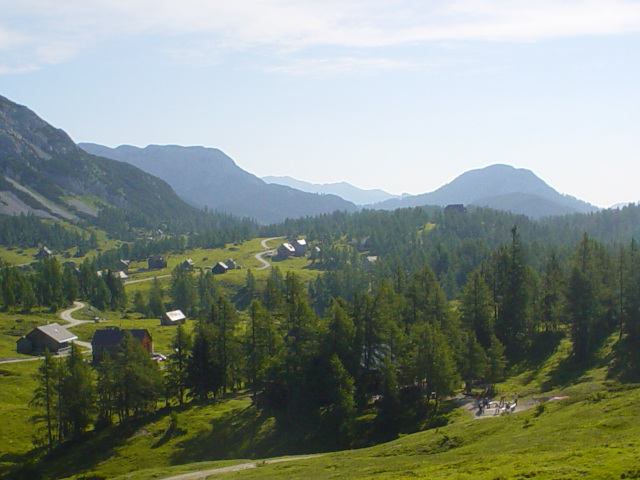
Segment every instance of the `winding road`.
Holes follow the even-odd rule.
[[[267,244],[267,242],[274,240],[282,239],[286,237],[280,236],[282,237],[274,237],[263,239],[261,243],[262,248],[266,250],[259,253],[254,256],[256,260],[258,260],[263,265],[256,270],[263,270],[271,267],[271,265],[268,261],[264,259],[264,256],[270,254],[272,255],[276,253],[277,249],[271,249]]]
[[[74,307],[60,312],[59,317],[65,321],[69,323],[63,326],[68,329],[72,328],[78,325],[91,322],[91,320],[79,320],[72,317],[72,313],[85,307],[86,305],[84,302],[74,301]],[[92,347],[90,342],[75,340],[74,339],[74,343],[91,351]]]

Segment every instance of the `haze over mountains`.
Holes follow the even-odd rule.
[[[206,207],[239,216],[250,216],[264,224],[284,221],[287,218],[294,218],[329,213],[337,210],[354,211],[358,208],[354,204],[334,195],[321,195],[305,192],[281,185],[268,184],[259,178],[237,166],[233,160],[218,149],[201,147],[163,146],[152,145],[142,148],[124,145],[114,149],[96,144],[82,143],[78,145],[87,152],[131,164],[168,182],[183,199],[197,207]]]
[[[123,145],[115,149],[85,142],[78,148],[64,131],[51,126],[27,108],[0,96],[0,214],[32,213],[43,217],[70,219],[97,215],[102,201],[105,205],[136,210],[136,219],[147,219],[143,223],[171,215],[190,215],[196,211],[185,203],[243,217],[251,217],[264,224],[283,221],[287,218],[310,216],[337,211],[354,211],[364,204],[367,208],[390,209],[427,205],[461,204],[483,206],[524,214],[532,218],[595,211],[596,207],[573,197],[560,194],[529,170],[503,165],[495,165],[464,173],[449,183],[432,192],[419,195],[396,197],[381,190],[363,190],[346,183],[319,185],[297,181],[288,177],[266,177],[270,181],[287,183],[298,188],[267,182],[244,170],[220,150],[213,148],[152,145],[144,148]]]
[[[560,194],[529,170],[500,164],[496,164],[480,169],[472,170],[464,173],[449,183],[430,193],[405,197],[401,199],[393,199],[374,205],[380,209],[391,209],[424,205],[440,205],[459,204],[481,206],[523,214],[535,219],[548,216],[598,211],[598,208],[586,202],[567,195]]]
[[[94,144],[81,143],[80,147],[91,153],[130,163],[167,181],[183,199],[198,207],[204,206],[240,216],[251,216],[263,223],[279,222],[285,219],[318,214],[338,210],[355,211],[357,205],[378,209],[390,209],[428,205],[440,205],[459,204],[488,207],[526,215],[533,218],[576,213],[586,213],[598,210],[595,206],[567,195],[560,194],[529,170],[499,164],[464,173],[449,183],[432,192],[419,195],[395,196],[381,190],[363,190],[345,182],[329,184],[315,184],[286,177],[269,176],[261,179],[243,170],[229,157],[218,149],[199,147],[160,146],[153,145],[145,148],[121,146],[114,149]]]
[[[400,198],[400,196],[391,194],[380,189],[361,189],[346,182],[342,182],[322,184],[312,183],[296,179],[289,176],[267,176],[262,178],[266,183],[283,185],[303,191],[313,193],[337,195],[344,199],[352,202],[358,205],[365,205],[377,203],[396,198]]]

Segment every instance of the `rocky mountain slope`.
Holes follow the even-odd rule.
[[[551,187],[529,170],[501,164],[497,164],[480,169],[468,171],[459,176],[451,182],[430,193],[390,200],[373,205],[372,208],[390,209],[426,205],[441,205],[458,204],[482,206],[524,214],[532,218],[537,218],[574,213],[584,213],[596,211],[597,207],[576,198],[561,194]]]
[[[0,96],[0,214],[30,214],[53,219],[97,221],[100,211],[109,206],[123,211],[123,218],[130,226],[151,227],[172,218],[180,218],[186,215],[193,215],[198,212],[179,198],[167,183],[131,165],[92,155],[79,148],[63,130],[53,127],[27,108]]]
[[[232,159],[219,150],[215,148],[149,145],[145,148],[123,145],[114,149],[96,144],[80,143],[80,147],[90,153],[129,163],[167,181],[184,200],[198,207],[206,207],[239,216],[246,216],[254,218],[261,223],[274,223],[283,221],[287,218],[295,218],[333,212],[337,210],[354,211],[358,208],[354,204],[334,195],[321,195],[304,192],[285,186],[267,183],[254,175],[238,167]]]

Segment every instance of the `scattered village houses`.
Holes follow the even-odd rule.
[[[166,261],[162,256],[158,255],[154,255],[148,258],[148,267],[150,270],[157,269],[162,269],[167,267],[167,263]]]
[[[109,328],[99,329],[95,331],[91,342],[93,354],[93,362],[99,365],[107,351],[112,358],[116,355],[120,344],[124,338],[126,332],[129,332],[134,338],[140,342],[145,350],[151,355],[153,352],[153,343],[152,338],[147,329],[121,329],[117,327],[111,327]]]
[[[128,276],[124,271],[113,271],[112,273],[115,278],[119,278],[121,280],[125,280],[129,277]],[[101,270],[96,272],[97,276],[102,277],[103,277],[104,273],[105,272]]]
[[[236,263],[233,259],[229,258],[225,263],[227,265],[228,269],[232,270],[238,268],[237,264]]]
[[[278,256],[285,258],[292,256],[302,257],[306,255],[307,251],[307,243],[305,239],[297,239],[290,243],[288,242],[283,243],[278,247],[277,252]]]
[[[79,338],[57,323],[53,323],[37,327],[17,341],[17,352],[24,354],[39,354],[48,349],[52,353],[59,353],[63,350],[70,348],[72,342]]]
[[[218,262],[211,270],[213,274],[222,274],[226,273],[229,269],[228,265],[222,262]]]
[[[161,325],[166,326],[184,324],[186,319],[186,317],[181,310],[175,310],[167,312],[162,316],[161,321]]]

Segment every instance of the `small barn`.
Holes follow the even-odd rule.
[[[298,257],[302,257],[306,255],[307,251],[307,243],[305,239],[296,239],[292,244],[292,245],[294,249],[294,255]]]
[[[167,263],[166,261],[162,256],[158,255],[154,255],[148,258],[148,267],[150,270],[157,269],[162,269],[167,267]]]
[[[117,355],[119,346],[125,336],[126,332],[130,333],[132,337],[139,341],[143,347],[149,354],[153,354],[153,343],[151,335],[147,329],[123,329],[116,327],[100,329],[95,331],[91,342],[93,354],[93,362],[97,364],[101,362],[106,352],[112,357]]]
[[[54,256],[52,251],[48,248],[46,246],[42,246],[41,248],[35,256],[35,258],[39,260],[52,258]]]
[[[222,262],[218,262],[211,270],[213,274],[222,274],[226,273],[229,269],[228,265]]]
[[[232,270],[238,268],[237,264],[236,263],[233,259],[229,258],[225,263],[230,270]]]
[[[186,319],[186,317],[181,310],[175,310],[167,312],[162,316],[161,321],[161,325],[166,326],[184,324]]]
[[[191,258],[188,258],[182,262],[182,268],[186,270],[190,270],[194,268],[195,268],[195,264]]]
[[[131,260],[127,260],[121,259],[116,262],[115,269],[116,271],[127,272],[128,272],[129,267]]]
[[[48,349],[52,353],[58,353],[62,350],[69,348],[72,341],[79,338],[57,323],[50,324],[37,327],[25,336],[19,339],[16,343],[18,353],[27,354],[36,354],[41,353]]]
[[[450,204],[445,207],[445,213],[466,213],[467,210],[463,204]]]
[[[290,256],[295,254],[295,249],[292,244],[288,243],[283,243],[278,247],[277,252],[278,256],[285,258],[287,258]]]

